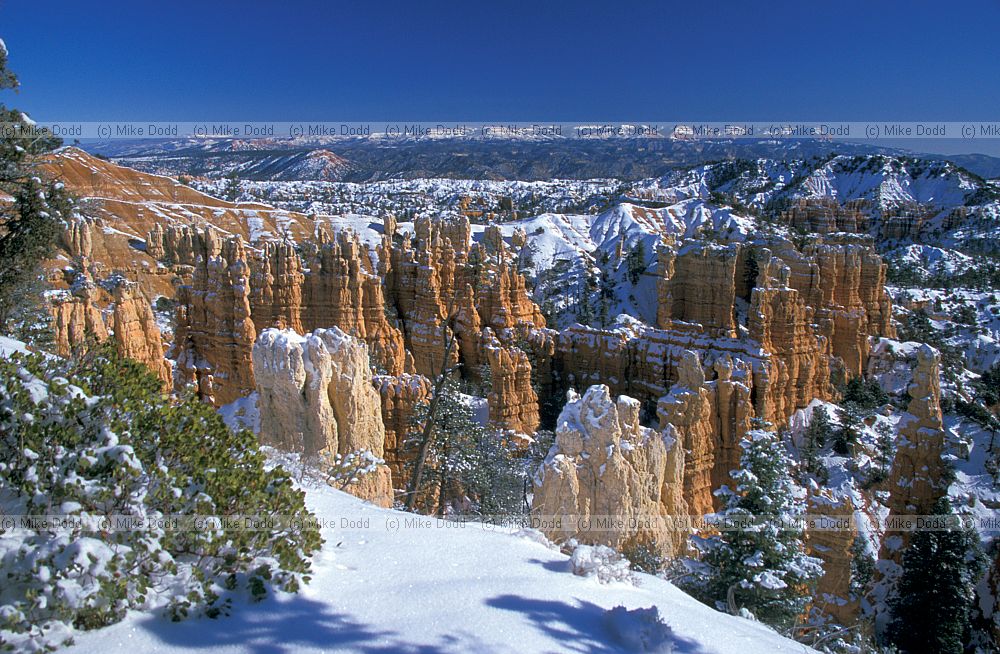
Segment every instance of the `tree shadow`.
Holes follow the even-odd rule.
[[[572,565],[570,559],[552,560],[544,561],[538,558],[527,561],[530,563],[535,563],[540,565],[545,569],[549,571],[562,573],[567,572],[572,572]]]
[[[612,636],[605,625],[606,608],[575,598],[576,605],[563,601],[534,599],[508,594],[487,600],[486,604],[492,607],[523,614],[542,632],[559,643],[560,650],[592,654],[619,654],[627,650],[611,642]],[[697,654],[705,651],[698,642],[673,634],[674,652],[686,654]]]
[[[288,654],[302,650],[359,652],[365,654],[437,654],[445,649],[456,651],[447,638],[439,645],[410,644],[400,640],[398,633],[363,624],[346,614],[333,611],[324,603],[296,595],[280,599],[271,597],[257,605],[240,605],[234,608],[231,615],[214,619],[203,617],[175,622],[157,616],[144,619],[139,625],[166,645],[191,650],[211,650],[233,647],[255,654]],[[463,633],[463,641],[473,637]],[[475,643],[463,642],[475,648]]]

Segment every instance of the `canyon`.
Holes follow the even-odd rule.
[[[345,489],[384,507],[393,505],[407,485],[414,453],[408,445],[417,406],[430,400],[440,376],[454,377],[470,397],[485,400],[485,420],[506,441],[528,443],[542,430],[554,431],[554,444],[534,478],[532,510],[543,515],[608,516],[621,525],[638,516],[704,515],[722,508],[717,492],[739,465],[740,441],[756,424],[791,430],[817,402],[836,403],[846,381],[890,367],[882,343],[897,337],[886,267],[872,234],[870,206],[861,201],[801,200],[781,214],[792,231],[749,237],[744,219],[692,224],[702,209],[684,205],[683,214],[626,203],[593,219],[598,250],[573,249],[575,222],[559,225],[561,254],[551,253],[553,232],[531,219],[512,224],[489,222],[488,213],[470,210],[344,218],[215,198],[165,177],[128,170],[69,147],[45,164],[88,202],[88,213],[66,226],[49,269],[56,348],[65,355],[93,341],[113,341],[119,353],[145,364],[167,386],[221,407],[248,400],[257,403],[262,443],[322,460],[366,450],[379,461],[373,472]],[[941,495],[944,442],[937,356],[929,347],[903,366],[912,373],[906,410],[896,427],[901,445],[890,473],[887,511],[924,511]],[[806,538],[828,572],[819,585],[824,596],[839,598],[820,610],[847,625],[860,611],[849,589],[853,534],[814,533]],[[688,532],[662,526],[623,528],[589,535],[567,527],[545,532],[551,538],[630,548],[642,543],[669,560],[687,554]],[[634,315],[568,321],[548,305],[582,293],[604,302],[600,285],[609,283],[638,308]],[[856,497],[818,489],[809,496],[812,511],[833,516],[857,513]],[[571,258],[553,296],[539,297],[540,279],[562,256]],[[645,256],[629,283],[625,264]],[[509,202],[491,216],[516,217]]]

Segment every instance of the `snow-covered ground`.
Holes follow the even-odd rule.
[[[653,630],[646,651],[750,654],[801,653],[814,651],[754,622],[713,611],[659,578],[638,574],[638,585],[621,582],[606,584],[572,574],[569,557],[546,545],[535,531],[517,533],[476,523],[447,527],[431,518],[378,508],[328,487],[308,486],[307,505],[321,519],[336,526],[322,530],[325,544],[315,558],[313,581],[297,595],[272,596],[257,604],[236,601],[230,616],[217,619],[196,618],[176,623],[154,615],[133,613],[117,625],[81,635],[69,651],[108,654],[192,651],[278,653],[347,651],[362,652],[641,652],[638,637],[646,624],[639,613],[608,613],[618,605],[630,610],[655,607],[670,630]]]

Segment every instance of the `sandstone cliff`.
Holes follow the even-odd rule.
[[[381,398],[381,416],[385,426],[384,457],[392,473],[393,484],[397,488],[404,488],[408,479],[406,468],[409,461],[409,457],[405,447],[405,439],[413,427],[411,423],[415,407],[430,398],[432,387],[431,381],[422,375],[404,374],[399,376],[380,375],[374,376],[374,384]]]
[[[101,292],[86,271],[85,260],[70,274],[72,278],[70,292],[64,296],[56,299],[51,307],[53,335],[57,353],[62,356],[69,356],[74,350],[91,342],[101,343],[107,340],[109,335],[101,310],[96,303]]]
[[[301,261],[292,243],[288,241],[265,243],[259,255],[251,257],[250,264],[250,301],[252,318],[258,331],[271,327],[288,328],[300,333],[304,332],[301,317],[302,305],[302,289],[304,278]]]
[[[526,353],[515,347],[504,347],[487,327],[484,331],[484,347],[490,372],[490,389],[487,395],[489,406],[490,420],[502,428],[532,435],[537,429],[539,424],[538,396],[532,386],[532,369]]]
[[[142,294],[134,282],[121,281],[113,288],[114,304],[112,313],[113,337],[118,354],[144,364],[168,386],[172,379],[172,371],[170,363],[164,356],[162,338],[149,302]]]
[[[249,288],[249,268],[242,239],[236,235],[220,242],[214,231],[210,230],[197,243],[199,248],[191,284],[178,287],[177,323],[172,351],[176,362],[175,384],[181,387],[194,383],[199,396],[220,406],[231,402],[253,391],[255,385],[250,355],[257,332],[250,317]]]
[[[912,373],[912,379],[907,389],[910,399],[906,412],[898,423],[897,450],[890,476],[888,505],[892,514],[913,515],[929,513],[935,503],[946,491],[944,480],[945,471],[941,459],[945,444],[945,435],[940,404],[940,354],[928,345],[921,345],[916,351],[916,361]]]
[[[253,347],[253,360],[261,419],[260,434],[262,442],[309,456],[328,454],[345,456],[355,451],[368,450],[378,458],[383,458],[385,433],[379,393],[373,386],[366,344],[336,328],[317,330],[305,337],[289,330],[268,329],[263,331]],[[347,488],[354,494],[383,506],[390,506],[392,501],[392,484],[389,469],[382,465]]]
[[[639,424],[640,403],[624,395],[614,401],[607,386],[597,385],[589,388],[582,397],[572,394],[559,419],[555,443],[536,476],[532,513],[547,521],[554,517],[560,520],[542,531],[558,542],[572,537],[583,543],[604,544],[618,548],[634,543],[653,545],[665,556],[675,556],[685,548],[687,532],[670,529],[669,517],[688,515],[680,490],[683,483],[684,459],[683,448],[673,436],[658,433]],[[610,520],[608,524],[599,524],[600,517]]]
[[[301,322],[303,330],[310,330],[335,326],[364,340],[370,345],[376,362],[390,375],[413,371],[414,365],[405,348],[403,334],[386,316],[387,303],[381,279],[375,270],[367,249],[354,232],[343,230],[332,239],[321,229],[316,240],[306,242],[304,246],[305,271],[301,295]]]

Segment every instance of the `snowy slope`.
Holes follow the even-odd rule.
[[[321,518],[337,522],[337,528],[324,530],[325,546],[316,556],[313,582],[299,595],[270,598],[255,606],[237,602],[230,617],[215,620],[195,619],[178,623],[144,614],[130,614],[122,623],[80,636],[71,651],[116,654],[210,650],[214,652],[314,652],[327,651],[388,652],[623,652],[606,625],[606,611],[618,605],[631,609],[655,606],[673,632],[674,652],[753,654],[814,651],[780,636],[760,624],[715,612],[661,579],[640,574],[640,586],[618,583],[607,585],[571,574],[568,557],[527,536],[493,532],[476,523],[450,528],[435,526],[405,528],[401,522],[414,515],[379,509],[328,487],[307,488],[307,505]]]

